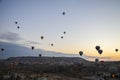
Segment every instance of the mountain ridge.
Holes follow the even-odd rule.
[[[32,50],[30,46],[30,48],[17,44],[6,42],[0,41],[0,48],[4,48],[4,51],[0,51],[0,59],[6,59],[10,57],[14,57],[29,56],[37,56],[35,57],[39,56],[40,53],[42,56],[57,57],[79,57],[79,54],[66,54],[61,52],[49,51],[41,49],[36,49]]]

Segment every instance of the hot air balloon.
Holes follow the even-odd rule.
[[[83,55],[83,51],[80,51],[79,54],[81,57]]]
[[[99,49],[101,50],[98,50],[98,53],[101,54],[103,53],[103,50]]]
[[[65,34],[66,34],[66,32],[62,32]]]
[[[100,46],[96,46],[95,48],[97,51],[100,50]]]
[[[39,58],[40,57],[43,55],[39,54]]]
[[[53,44],[52,42],[51,46],[55,45]]]
[[[1,48],[1,51],[4,51],[4,48]]]
[[[116,52],[118,52],[118,49],[115,49]]]
[[[61,13],[64,15],[65,15],[65,12]]]
[[[61,39],[63,39],[63,36],[61,36]]]
[[[34,46],[31,46],[32,51],[34,48]]]
[[[21,27],[17,26],[18,29]]]
[[[96,57],[95,62],[98,63],[99,61],[98,57],[97,59]]]
[[[15,25],[16,24],[19,22],[15,21]]]
[[[44,36],[41,36],[41,39],[44,39]]]

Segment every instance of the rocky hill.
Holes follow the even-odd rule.
[[[57,64],[66,65],[70,65],[76,63],[88,63],[88,61],[84,59],[77,57],[32,57],[28,56],[30,57],[11,57],[7,59],[3,60],[6,62],[12,63],[13,62],[27,64]]]

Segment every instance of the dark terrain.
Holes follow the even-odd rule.
[[[0,60],[0,80],[101,80],[99,79],[106,80],[120,80],[120,61],[106,62],[101,61],[99,62],[91,62],[78,57],[12,57],[4,60]],[[14,76],[16,75],[17,77]],[[11,77],[12,76],[14,77]]]

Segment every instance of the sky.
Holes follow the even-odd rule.
[[[115,52],[115,48],[120,49],[120,14],[120,0],[0,0],[0,41],[18,44],[19,45],[25,46],[29,48],[31,46],[35,46],[36,49],[42,49],[51,51],[60,52],[67,54],[79,54],[79,51],[83,51],[84,55],[82,56],[101,57],[110,57],[109,61],[110,60],[120,60],[120,52]],[[96,51],[95,46],[99,45],[103,51],[101,55]],[[40,36],[44,36],[44,40],[41,40]],[[65,15],[61,14],[65,11]],[[15,21],[19,22],[17,23],[19,24],[15,24]],[[20,26],[19,30],[16,26]],[[66,34],[62,34],[65,30]],[[53,42],[54,46],[50,46]],[[63,36],[63,39],[61,39],[61,36]]]

